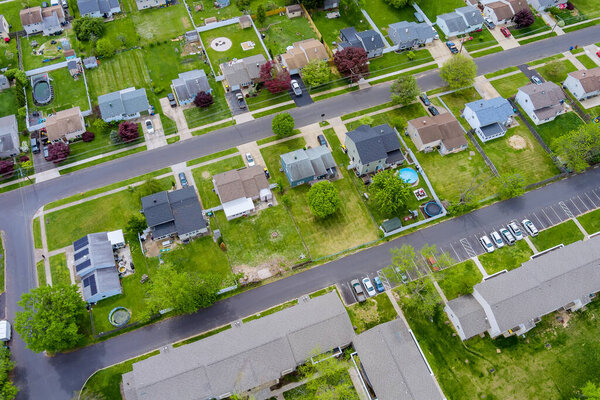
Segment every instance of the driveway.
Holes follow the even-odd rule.
[[[257,146],[256,140],[252,142],[247,143],[237,146],[237,148],[242,156],[245,164],[248,166],[248,163],[245,156],[246,153],[250,153],[254,159],[255,165],[259,165],[265,167],[266,165],[263,158],[258,145]]]
[[[160,119],[160,114],[156,114],[152,116],[146,116],[140,119],[143,129],[145,141],[148,150],[158,148],[167,145],[161,120]],[[154,129],[154,133],[148,133],[146,125],[147,120],[151,120]]]
[[[291,74],[291,79],[297,81],[302,91],[302,96],[296,96],[291,88],[288,91],[292,100],[294,101],[297,107],[300,107],[312,104],[314,102],[311,97],[304,83],[299,74]]]
[[[171,107],[168,99],[169,98],[165,97],[160,99],[160,104],[163,111],[164,115],[173,120],[176,124],[178,132],[186,131],[188,128],[187,122],[184,115],[182,107]]]
[[[505,37],[500,30],[502,24],[494,29],[489,30],[492,35],[500,45],[503,50],[511,49],[519,46],[518,42],[513,36]]]
[[[526,64],[522,64],[518,66],[518,67],[521,72],[527,76],[527,78],[531,80],[531,79],[534,75],[536,76],[543,82],[545,81],[543,77],[539,74],[535,68],[531,67],[530,67]]]
[[[234,116],[246,113],[248,112],[248,108],[244,98],[244,101],[245,106],[244,108],[240,108],[238,104],[238,102],[236,98],[236,93],[240,92],[238,91],[234,92],[229,92],[225,93],[226,99],[232,114]]]
[[[450,51],[443,40],[439,39],[440,40],[435,40],[431,43],[426,46],[426,47],[430,52],[437,64],[441,67],[452,55]]]

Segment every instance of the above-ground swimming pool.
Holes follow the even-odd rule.
[[[429,201],[431,202],[426,203],[423,209],[426,214],[430,217],[433,217],[440,214],[442,212],[442,208],[438,203],[434,201]]]
[[[49,104],[52,100],[53,95],[52,94],[52,89],[50,84],[47,78],[44,77],[34,82],[32,92],[35,103],[39,105],[44,105]]]
[[[419,179],[418,174],[414,169],[410,168],[403,168],[398,171],[398,176],[406,183],[410,185],[415,185],[418,181]]]

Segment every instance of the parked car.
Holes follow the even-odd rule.
[[[173,94],[174,93],[168,93],[167,96],[170,106],[173,108],[177,106],[177,103]]]
[[[148,134],[153,134],[154,132],[154,130],[153,125],[151,120],[146,120],[145,123],[146,129]]]
[[[449,41],[447,42],[446,43],[447,47],[448,47],[452,54],[457,54],[458,52],[458,50],[456,46],[453,42]]]
[[[409,280],[407,274],[403,271],[402,271],[397,267],[396,266],[396,271],[399,275],[402,282],[406,284],[407,282],[408,284]]]
[[[511,33],[507,27],[503,27],[500,29],[502,34],[506,37],[507,37],[507,38],[511,36]]]
[[[317,136],[318,141],[321,146],[326,146],[327,148],[327,142],[324,135],[323,136],[322,134]]]
[[[362,281],[363,284],[366,290],[367,294],[371,297],[375,296],[377,293],[371,281],[368,277],[365,277]]]
[[[5,342],[7,342],[11,340],[11,324],[6,320],[1,320],[0,323],[0,341]]]
[[[532,83],[538,85],[542,84],[542,80],[536,75],[532,75],[530,79]]]
[[[178,174],[179,179],[182,187],[184,188],[188,186],[188,181],[187,181],[185,173],[182,172]]]
[[[241,92],[237,92],[236,94],[236,98],[238,105],[239,108],[242,109],[246,108],[246,105],[243,94]]]
[[[366,301],[365,293],[364,292],[363,288],[358,279],[353,279],[350,283],[354,291],[355,297],[356,297],[358,302],[361,303]]]
[[[264,171],[265,176],[268,180],[270,178],[270,174],[267,168],[265,166]]]
[[[495,28],[495,24],[493,22],[490,18],[485,18],[484,21],[484,23],[490,30]]]
[[[48,146],[46,145],[44,146],[43,147],[43,155],[45,160],[48,161],[49,159],[49,153]]]
[[[431,105],[431,101],[427,98],[429,97],[424,93],[419,96],[420,99],[423,103],[427,107]]]
[[[502,248],[504,245],[504,243],[501,236],[497,231],[493,231],[490,235],[492,241],[493,241],[497,248]]]
[[[488,254],[494,252],[495,249],[493,244],[489,238],[488,236],[484,235],[480,239],[479,238],[480,242]]]
[[[429,112],[434,116],[439,115],[439,112],[435,106],[431,105],[428,108]]]
[[[504,228],[503,227],[500,231],[500,233],[508,245],[513,245],[516,241],[514,237],[508,229]]]
[[[538,231],[534,224],[529,220],[528,219],[524,219],[523,221],[522,219],[522,224],[527,232],[532,236],[534,237],[538,235],[539,232]]]
[[[515,238],[517,240],[522,240],[524,237],[522,232],[519,227],[515,222],[512,222],[508,224],[508,228]]]
[[[377,291],[381,293],[381,291],[382,293],[385,289],[380,278],[377,276],[373,278],[373,281],[375,285]]]
[[[302,90],[297,80],[291,80],[291,87],[295,95],[299,97],[300,96],[302,96]]]
[[[31,138],[30,142],[30,146],[33,153],[36,153],[34,154],[40,153],[39,142],[37,138]]]
[[[251,167],[255,165],[255,162],[251,154],[252,153],[247,153],[246,152],[245,157],[248,163],[248,166]]]
[[[596,54],[600,59],[600,51],[597,51]]]

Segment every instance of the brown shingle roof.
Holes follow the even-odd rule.
[[[515,13],[524,9],[529,9],[529,6],[526,0],[505,0],[506,2],[510,4],[514,12]]]
[[[241,169],[228,171],[215,175],[213,179],[216,188],[220,199],[223,204],[240,198],[255,198],[259,196],[261,189],[269,189],[269,184],[264,174],[264,170],[262,166],[256,165],[255,166]]]
[[[304,67],[308,62],[304,53],[302,49],[294,47],[286,52],[285,54],[282,54],[282,58],[289,69],[298,69]]]
[[[64,12],[62,6],[58,5],[53,6],[44,8],[41,10],[43,18],[52,16],[53,12],[56,12],[57,16],[59,20],[60,21],[65,19]]]
[[[498,1],[486,4],[486,7],[488,7],[492,9],[498,20],[504,20],[512,18],[514,14],[513,13],[511,8],[509,5],[499,1]]]
[[[37,6],[31,8],[20,10],[20,18],[23,26],[30,25],[43,22],[41,7]]]
[[[535,110],[541,109],[546,107],[550,107],[554,105],[560,104],[561,101],[565,99],[565,95],[559,86],[552,82],[548,81],[538,85],[532,83],[518,89],[526,94],[527,94],[530,98]]]
[[[328,54],[323,44],[319,41],[315,39],[307,39],[299,42],[294,43],[294,47],[301,47],[305,51],[309,61],[316,60],[324,60],[329,58]]]
[[[50,141],[57,140],[61,138],[67,134],[83,130],[82,120],[79,107],[75,107],[67,110],[60,111],[53,115],[47,118],[46,125],[47,136]]]
[[[587,70],[580,70],[569,73],[569,75],[578,80],[581,84],[586,93],[588,93],[600,90],[600,67]]]
[[[425,144],[440,140],[448,150],[468,144],[468,142],[464,135],[464,131],[454,116],[450,113],[445,113],[430,117],[422,117],[408,121],[418,132],[424,145]]]

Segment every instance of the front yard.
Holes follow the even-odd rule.
[[[71,285],[71,279],[68,267],[65,253],[61,253],[50,257],[49,261],[50,265],[51,277],[53,286],[60,285]]]
[[[583,240],[584,236],[583,234],[574,221],[569,220],[567,221],[542,231],[536,237],[532,237],[531,240],[538,251],[543,251],[558,245],[562,244],[566,246],[577,241]]]
[[[494,37],[486,27],[484,27],[481,32],[471,32],[463,37],[472,38],[472,40],[464,40],[464,47],[470,52],[483,49],[497,45],[498,43]]]
[[[216,82],[209,73],[208,81],[213,90],[212,94],[214,102],[213,104],[206,108],[196,107],[192,102],[192,107],[183,109],[183,113],[189,129],[193,128],[214,122],[229,118],[231,117],[231,112],[225,96],[225,92],[221,82]]]
[[[503,270],[511,270],[520,267],[522,263],[529,260],[533,253],[531,249],[525,241],[526,240],[520,240],[515,243],[515,245],[510,246],[505,243],[505,247],[496,250],[492,253],[486,253],[477,257],[485,269],[489,274],[493,274]]]
[[[217,28],[199,33],[204,44],[209,59],[217,75],[221,75],[219,64],[236,59],[240,59],[254,55],[261,54],[265,55],[266,60],[268,58],[258,37],[252,27],[243,29],[237,23],[235,24]],[[210,46],[213,40],[221,37],[225,37],[231,40],[232,44],[231,48],[225,51],[216,51]],[[254,49],[243,50],[241,43],[249,41],[254,42]]]
[[[549,71],[550,71],[549,64],[541,67],[537,67],[537,70],[542,76],[545,80],[554,82],[560,86],[566,78],[568,73],[571,72],[576,71],[577,69],[570,60],[559,60],[561,61],[554,61],[561,64],[564,66],[564,70],[561,74],[557,75],[550,74]]]
[[[523,38],[523,37],[551,30],[550,26],[546,25],[542,17],[538,16],[535,16],[535,20],[533,24],[528,27],[519,29],[512,27],[510,29],[512,36],[517,39]]]
[[[434,272],[434,276],[448,300],[451,300],[460,296],[463,295],[472,293],[474,285],[482,281],[483,276],[475,264],[473,260],[467,260],[440,271]]]
[[[519,88],[528,84],[529,80],[521,71],[519,73],[502,78],[494,80],[490,80],[490,82],[502,97],[507,98],[511,97],[516,95]]]
[[[387,53],[380,57],[369,60],[369,65],[370,77],[374,77],[396,71],[401,70],[430,62],[434,60],[429,50],[425,49],[413,50],[414,57],[411,61],[408,56],[409,52],[405,51],[400,53],[391,52]]]
[[[241,168],[245,165],[241,155],[238,155],[200,167],[192,169],[192,174],[202,203],[203,209],[209,209],[217,206],[221,203],[217,194],[213,191],[214,187],[212,180],[212,176],[227,171]]]

